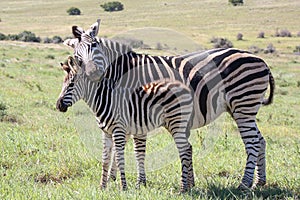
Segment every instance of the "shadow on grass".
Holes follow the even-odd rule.
[[[274,186],[266,186],[247,191],[241,191],[236,188],[226,188],[214,185],[209,185],[207,189],[206,190],[202,190],[197,188],[193,188],[188,194],[189,195],[194,199],[202,198],[211,199],[288,199],[286,198],[298,199],[300,198],[299,194],[295,194],[294,192]]]

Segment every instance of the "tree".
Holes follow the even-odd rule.
[[[99,6],[101,7],[106,11],[108,12],[119,11],[123,10],[124,8],[123,4],[121,2],[116,1],[112,2],[105,3]]]
[[[80,15],[81,13],[81,12],[78,8],[74,7],[72,7],[68,9],[67,12],[69,15]]]

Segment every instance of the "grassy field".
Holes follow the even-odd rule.
[[[213,0],[209,1],[169,1],[147,0],[135,1],[124,0],[125,10],[117,13],[104,13],[99,7],[100,2],[90,1],[19,1],[0,2],[1,11],[0,33],[15,34],[28,30],[42,37],[58,35],[63,37],[71,35],[71,26],[75,24],[86,28],[99,17],[103,20],[100,35],[110,37],[127,34],[138,38],[153,46],[158,42],[170,46],[184,49],[211,48],[210,39],[214,36],[226,37],[232,41],[235,47],[245,49],[253,45],[264,48],[271,42],[278,51],[274,54],[260,54],[270,66],[276,81],[276,90],[274,104],[262,108],[258,116],[258,124],[267,142],[267,186],[245,193],[236,190],[242,175],[246,157],[244,147],[234,124],[228,115],[224,115],[213,125],[194,131],[191,138],[194,149],[194,166],[196,178],[196,187],[184,195],[179,195],[180,164],[178,160],[163,165],[159,168],[157,163],[148,168],[148,186],[139,190],[135,190],[135,175],[133,164],[128,164],[128,176],[129,190],[121,193],[118,182],[110,184],[106,191],[99,191],[101,168],[99,145],[101,136],[91,115],[81,110],[82,103],[64,114],[60,113],[54,107],[61,88],[63,74],[58,65],[73,52],[61,45],[0,41],[0,199],[186,199],[300,199],[300,56],[293,53],[295,46],[300,45],[300,37],[295,36],[300,30],[300,22],[297,17],[300,12],[300,2],[296,0],[281,1],[277,0],[249,1],[245,1],[245,5],[240,7],[229,6],[226,1]],[[147,148],[150,156],[156,149],[164,149],[173,142],[167,134],[161,134],[150,138]],[[290,30],[294,36],[290,38],[273,37],[277,28]],[[83,14],[79,16],[68,16],[66,10],[72,6],[79,7]],[[90,119],[91,132],[86,131],[86,126],[79,126],[83,119]],[[265,31],[266,39],[255,38],[260,31]],[[244,36],[244,41],[236,41],[236,36],[240,31]],[[126,155],[131,156],[132,144],[128,143]],[[148,53],[167,54],[171,52],[154,51]],[[168,29],[173,30],[170,37]],[[132,31],[134,28],[142,31]]]

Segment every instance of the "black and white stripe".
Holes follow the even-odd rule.
[[[230,113],[237,124],[247,152],[247,161],[243,178],[240,187],[244,187],[248,188],[252,186],[255,167],[257,167],[258,174],[256,182],[261,185],[266,184],[265,161],[265,141],[258,128],[256,122],[256,115],[261,105],[267,105],[271,103],[273,99],[274,89],[274,80],[269,68],[262,59],[248,52],[236,49],[215,49],[202,52],[196,52],[186,55],[166,57],[167,56],[153,56],[135,53],[135,52],[114,41],[106,39],[93,37],[89,34],[83,33],[84,34],[75,35],[76,39],[71,39],[65,42],[66,45],[73,46],[69,43],[74,43],[78,44],[74,48],[74,56],[78,58],[81,62],[82,66],[89,68],[87,62],[82,59],[90,57],[109,60],[108,65],[96,66],[106,73],[100,75],[116,82],[115,87],[134,87],[165,78],[180,80],[194,91],[195,98],[194,109],[195,113],[192,122],[192,128],[198,128],[206,125],[213,121],[221,114],[226,111]],[[269,85],[270,87],[270,94],[268,99],[263,99]],[[93,39],[85,43],[82,41],[87,34]],[[84,44],[92,48],[83,47],[84,51],[77,51]],[[97,48],[99,50],[100,54],[95,53]],[[98,31],[92,34],[97,35]],[[99,26],[99,24],[94,24],[94,26]]]
[[[57,102],[57,109],[64,112],[78,100],[83,99],[95,114],[97,120],[100,128],[105,132],[103,140],[104,147],[103,158],[103,165],[101,182],[101,186],[105,189],[107,181],[108,171],[111,155],[112,147],[115,148],[117,164],[121,174],[121,179],[123,190],[127,187],[125,175],[124,146],[125,148],[126,135],[133,135],[139,176],[137,184],[146,184],[146,179],[144,165],[147,133],[156,128],[163,126],[170,132],[176,144],[182,165],[181,190],[185,191],[194,185],[193,171],[192,166],[192,148],[186,136],[190,130],[190,121],[193,110],[193,97],[190,89],[180,82],[176,81],[163,80],[150,83],[134,89],[130,88],[120,88],[114,89],[112,81],[104,78],[97,82],[92,82],[76,63],[76,62],[71,56],[67,65],[61,65],[68,73],[63,85],[62,92]]]

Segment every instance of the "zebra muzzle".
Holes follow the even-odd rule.
[[[64,104],[62,99],[58,99],[58,100],[56,104],[56,109],[60,111],[61,112],[66,112],[68,108],[68,107],[65,103]]]

